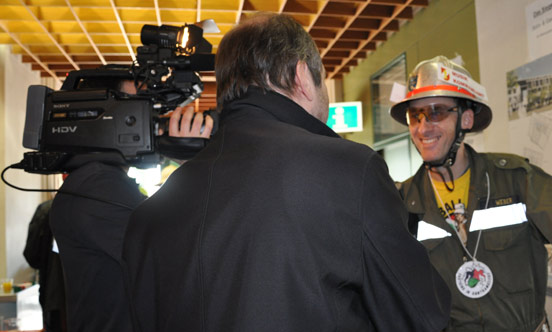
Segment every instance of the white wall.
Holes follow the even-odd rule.
[[[475,0],[480,66],[481,84],[486,87],[493,115],[493,120],[490,126],[483,134],[484,142],[481,146],[485,151],[513,153],[531,157],[526,148],[537,148],[543,159],[536,158],[530,160],[541,167],[547,172],[552,174],[552,127],[548,129],[547,143],[544,148],[532,147],[528,138],[531,130],[530,117],[509,121],[507,107],[506,73],[534,60],[530,57],[526,17],[526,9],[528,5],[533,4],[537,0]],[[552,122],[552,110],[531,115],[537,119]],[[552,54],[552,43],[543,43],[544,53]],[[538,0],[551,4],[552,0]]]
[[[3,159],[5,164],[2,169],[6,166],[20,161],[25,150],[22,146],[22,139],[25,117],[27,89],[30,84],[40,84],[40,76],[38,72],[32,72],[29,64],[22,64],[20,56],[11,54],[8,45],[0,45],[0,65],[4,66],[4,77],[0,77],[4,82],[4,100],[0,100],[3,105],[4,114],[0,114],[4,128],[4,135],[2,139],[4,151]],[[5,255],[6,269],[7,276],[14,277],[16,282],[30,281],[32,273],[22,254],[26,239],[29,222],[37,206],[43,199],[42,193],[19,191],[6,186],[2,182],[5,192],[5,229],[0,230],[0,234],[5,237],[5,250],[0,250],[0,255]],[[30,188],[42,188],[42,176],[29,174],[19,170],[11,169],[6,172],[6,177],[9,182],[21,187]]]

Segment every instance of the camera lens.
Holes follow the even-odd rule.
[[[141,40],[142,44],[146,45],[150,45],[154,44],[166,48],[176,48],[180,41],[182,28],[178,27],[165,25],[159,26],[148,25],[144,25],[141,31]]]

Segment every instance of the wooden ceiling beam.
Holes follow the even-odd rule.
[[[411,3],[412,6],[416,6],[427,7],[429,4],[428,0],[413,0]]]
[[[347,50],[354,49],[358,48],[359,44],[359,42],[357,41],[338,41],[335,43],[334,44],[332,49],[343,49]]]
[[[356,13],[356,6],[353,4],[348,4],[332,2],[329,2],[322,13],[322,15],[327,16],[348,16],[355,15]]]
[[[350,72],[350,68],[351,67],[346,66],[342,67],[339,71],[339,73],[343,74],[348,73]]]
[[[201,0],[196,0],[196,13],[195,22],[200,22],[201,20],[201,9],[202,11],[201,4]]]
[[[376,30],[380,28],[381,20],[375,19],[358,18],[350,25],[349,29],[371,30]]]
[[[314,39],[314,41],[316,45],[319,49],[325,49],[327,46],[329,42],[326,40]]]
[[[376,43],[374,42],[370,42],[366,43],[363,47],[362,50],[372,51],[376,50]],[[360,51],[359,51],[357,52],[362,52]]]
[[[287,3],[287,0],[282,0],[282,2],[279,8],[278,13],[281,13],[279,14],[283,13],[285,7]]]
[[[346,27],[347,23],[342,17],[319,16],[314,26],[316,27],[329,28],[337,28],[342,29]]]
[[[236,18],[235,22],[236,24],[240,21],[244,7],[245,0],[239,0],[238,5],[238,9],[236,13]]]
[[[79,69],[78,65],[73,61],[71,57],[53,36],[40,20],[34,13],[26,4],[23,0],[19,0],[21,4],[27,11],[34,20],[41,28],[48,37],[57,48],[65,57],[69,63],[73,65],[75,69]]]
[[[390,31],[395,32],[399,31],[399,21],[397,20],[391,20],[381,29],[385,31]]]
[[[75,69],[69,64],[50,64],[49,63],[48,68],[53,71],[62,71],[60,70],[67,71],[71,71]],[[80,69],[93,69],[98,67],[98,65],[96,64],[80,64]],[[39,65],[35,63],[34,62],[31,66],[32,70],[43,70],[43,68]]]
[[[370,37],[370,33],[369,31],[357,30],[347,30],[342,34],[341,39],[350,40],[364,40],[369,38]]]
[[[383,18],[380,25],[379,29],[375,31],[372,31],[369,38],[362,41],[359,46],[356,50],[352,50],[351,54],[344,59],[344,63],[348,63],[352,59],[361,51],[365,51],[365,47],[372,42],[383,41],[387,40],[387,35],[384,31],[384,28],[398,16],[405,8],[409,7],[413,0],[373,0],[370,2],[374,4],[387,3],[397,3],[393,1],[396,1],[400,2],[395,7],[392,15],[388,18]],[[328,78],[334,78],[335,74],[341,73],[342,75],[344,69],[344,65],[339,65],[341,66],[337,66],[335,70],[328,74]],[[363,10],[367,7],[365,6],[362,10]]]
[[[18,38],[7,29],[3,22],[0,22],[0,28],[4,30],[10,37],[13,40],[23,49],[24,49],[27,54],[47,73],[47,75],[51,76],[59,84],[61,84],[61,82],[58,78],[56,74],[48,68],[46,64],[44,63],[35,55],[23,44],[20,42]]]
[[[163,25],[162,24],[161,14],[159,5],[158,0],[153,0],[154,2],[154,6],[156,17],[158,27],[159,26]]]
[[[98,56],[103,65],[106,65],[107,63],[105,59],[93,40],[85,27],[77,14],[74,10],[69,0],[65,0],[66,3],[72,14],[85,35],[92,47]]]
[[[324,57],[325,58],[345,58],[349,57],[350,53],[349,51],[341,50],[332,50],[334,49],[327,51]]]
[[[374,41],[379,41],[384,42],[382,41],[387,41],[387,34],[384,32],[373,32],[373,37],[370,39]]]
[[[288,0],[285,4],[283,11],[284,13],[297,14],[314,14],[318,13],[317,2],[313,1],[306,1]]]
[[[342,30],[339,31],[336,36],[330,43],[326,49],[322,52],[321,56],[325,58],[326,55],[333,46],[341,37],[345,31],[349,29],[349,28],[362,12],[366,7],[369,3],[369,1],[365,1],[365,2],[358,4],[354,15],[348,17]]]
[[[358,59],[352,59],[348,61],[345,65],[347,67],[356,67],[358,64]]]
[[[306,31],[311,32],[317,20],[317,19],[320,15],[325,9],[329,2],[330,1],[326,0],[319,8],[319,9],[316,13],[316,18],[312,20],[311,21],[309,25],[309,26],[306,27]]]
[[[315,39],[332,39],[336,37],[337,33],[335,30],[319,28],[312,28],[309,33],[310,33],[311,37]]]
[[[343,62],[339,59],[335,59],[326,58],[322,59],[322,63],[325,65],[339,65]]]
[[[386,5],[370,4],[365,9],[359,16],[363,18],[390,18],[393,13],[394,8],[395,7]]]
[[[388,38],[392,32],[398,31],[404,21],[413,19],[414,14],[422,7],[428,5],[428,0],[278,0],[274,1],[258,0],[225,0],[219,4],[216,0],[202,0],[190,2],[174,0],[102,0],[96,4],[84,5],[82,0],[10,0],[16,5],[0,5],[0,9],[14,6],[17,13],[3,20],[8,27],[14,26],[13,33],[20,32],[25,34],[17,35],[29,51],[53,73],[71,70],[69,63],[40,30],[38,23],[33,22],[19,2],[29,4],[30,8],[42,21],[53,37],[79,67],[86,68],[98,66],[104,63],[131,64],[137,46],[141,46],[140,29],[145,24],[177,24],[184,21],[189,22],[213,18],[221,28],[221,33],[210,33],[205,36],[212,44],[215,51],[224,34],[243,19],[260,10],[291,15],[309,32],[321,54],[323,63],[328,73],[328,78],[339,77]],[[12,52],[23,55],[23,61],[33,64],[33,70],[45,71],[23,48],[5,34],[0,33],[1,39],[13,45]],[[215,76],[202,73],[202,81],[215,83]],[[45,1],[40,8],[34,5],[37,1]]]
[[[62,56],[50,55],[43,55],[37,57],[40,61],[49,63],[62,64],[67,63]],[[80,63],[96,63],[101,64],[97,57],[92,55],[76,55],[72,57],[74,58],[75,62]],[[104,57],[108,63],[119,62],[123,62],[131,64],[131,58],[127,55],[112,55]],[[31,57],[27,55],[22,55],[22,63],[29,63],[34,61]]]
[[[401,19],[412,20],[414,15],[412,7],[407,7],[403,9],[403,11],[396,16],[396,18]]]
[[[365,51],[360,51],[356,53],[353,57],[355,59],[362,59],[366,58],[367,52]]]
[[[387,4],[398,5],[402,5],[406,2],[403,0],[372,0],[371,2],[374,4],[381,4],[385,5]]]
[[[136,56],[129,40],[124,26],[121,19],[117,8],[115,5],[114,0],[109,0],[114,14],[115,16],[125,42],[129,53],[132,59],[132,61],[136,61]]]

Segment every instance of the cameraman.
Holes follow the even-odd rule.
[[[134,180],[127,176],[128,166],[110,164],[101,160],[85,162],[69,173],[60,190],[78,194],[74,195],[60,192],[55,198],[50,213],[50,222],[54,236],[58,245],[65,278],[68,325],[69,332],[81,332],[86,331],[119,332],[132,331],[130,313],[121,265],[121,251],[128,218],[133,209],[145,199]],[[195,116],[192,108],[184,109],[179,107],[172,113],[169,124],[169,136],[209,137],[214,121],[209,117],[205,117],[205,130],[201,131],[204,116],[200,113]],[[133,81],[125,80],[117,82],[95,80],[85,83],[80,87],[99,88],[110,88],[131,94],[137,94]]]

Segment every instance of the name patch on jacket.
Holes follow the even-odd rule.
[[[518,197],[519,196],[516,195],[512,196],[503,197],[495,198],[490,198],[488,204],[488,208],[501,206],[513,204],[521,202]],[[483,197],[478,200],[478,209],[485,209],[487,202],[487,197]]]
[[[524,223],[527,222],[526,211],[526,205],[523,203],[516,203],[507,205],[493,207],[486,209],[476,210],[473,213],[469,232],[483,230],[507,226]]]
[[[418,223],[418,229],[416,237],[418,241],[422,241],[430,239],[438,239],[447,237],[452,235],[448,232],[438,227],[421,220]]]

